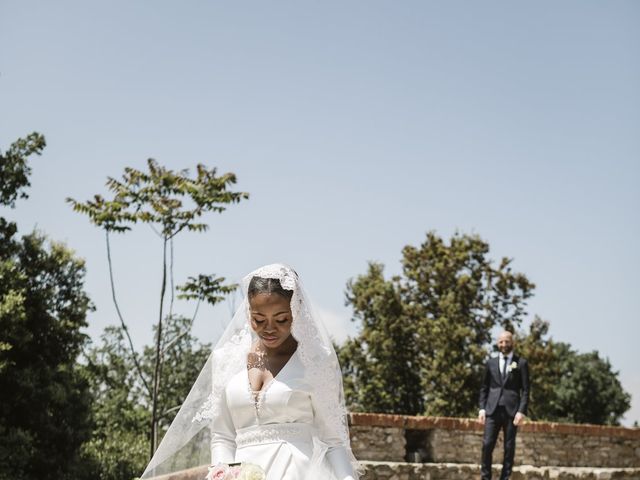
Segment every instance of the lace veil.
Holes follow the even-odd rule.
[[[147,479],[211,463],[211,432],[209,427],[220,411],[222,395],[227,384],[234,375],[247,367],[247,357],[252,344],[257,338],[249,324],[249,306],[247,294],[249,283],[254,276],[278,279],[284,289],[293,291],[291,306],[293,316],[292,334],[298,343],[297,352],[304,366],[305,380],[312,386],[319,410],[317,417],[323,419],[323,425],[316,425],[320,429],[325,428],[332,432],[338,432],[356,471],[357,463],[351,452],[341,372],[335,350],[325,327],[313,311],[296,271],[285,265],[273,264],[258,268],[243,279],[241,286],[244,298],[230,323],[218,341],[191,390],[141,478]]]

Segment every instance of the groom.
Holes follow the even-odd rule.
[[[485,372],[480,392],[479,403],[480,407],[479,420],[484,426],[481,475],[482,480],[491,480],[492,453],[500,430],[503,430],[504,452],[504,460],[500,480],[508,480],[511,474],[514,459],[517,428],[526,416],[529,396],[529,376],[527,360],[513,353],[514,342],[512,334],[506,330],[498,336],[498,348],[500,355],[489,360],[486,365]]]

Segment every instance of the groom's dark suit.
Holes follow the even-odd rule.
[[[482,454],[482,480],[491,480],[492,453],[500,430],[503,430],[504,448],[504,461],[500,479],[505,480],[509,478],[513,465],[517,427],[513,425],[514,416],[519,412],[526,416],[527,411],[529,392],[529,375],[527,361],[514,353],[511,359],[507,364],[507,372],[505,377],[500,369],[500,357],[492,358],[487,362],[480,392],[479,404],[481,409],[485,410],[486,417],[484,431]]]

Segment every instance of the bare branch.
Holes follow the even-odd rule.
[[[113,270],[110,245],[109,231],[105,230],[106,243],[110,282],[113,302],[115,306],[117,314],[121,323],[121,326],[128,340],[132,358],[134,362],[139,377],[150,396],[153,394],[144,376],[130,335],[126,324],[118,304],[115,289]]]

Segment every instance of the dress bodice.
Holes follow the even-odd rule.
[[[345,446],[338,437],[324,434],[326,423],[322,417],[318,417],[317,401],[311,386],[305,378],[305,368],[299,354],[295,352],[279,373],[258,392],[252,391],[246,366],[232,376],[225,388],[220,414],[214,418],[212,425],[212,463],[250,462],[258,464],[266,471],[268,480],[353,480],[353,471]]]
[[[246,369],[242,370],[232,377],[225,390],[226,401],[233,424],[236,429],[241,429],[256,425],[261,425],[283,423],[300,423],[313,424],[314,417],[310,387],[304,379],[304,367],[295,351],[290,359],[273,379],[264,385],[260,392],[252,391]]]

